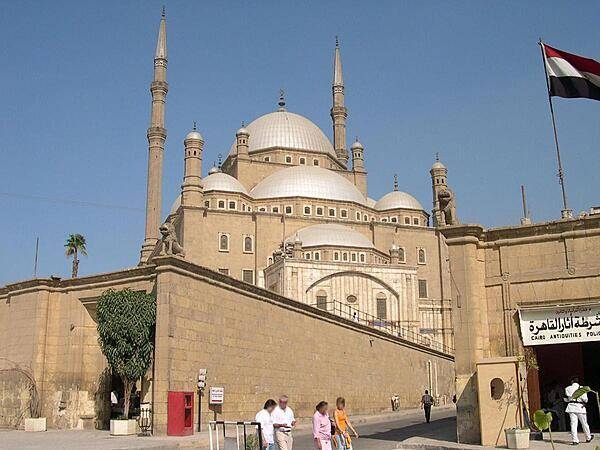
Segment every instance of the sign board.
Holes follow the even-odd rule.
[[[224,400],[224,388],[222,387],[211,387],[210,389],[209,402],[211,404],[223,404]]]
[[[202,390],[204,389],[206,385],[207,369],[199,369],[198,376],[198,380],[197,385],[198,389]]]
[[[523,309],[519,311],[521,333],[524,346],[581,342],[600,341],[600,303],[593,305],[570,306],[564,307]]]

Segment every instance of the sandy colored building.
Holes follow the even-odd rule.
[[[460,442],[491,445],[504,443],[504,429],[526,422],[523,411],[504,415],[509,408],[510,384],[518,401],[522,400],[530,413],[542,407],[555,411],[555,425],[565,430],[563,391],[571,376],[578,376],[582,383],[596,388],[600,385],[598,352],[600,347],[600,216],[593,214],[553,222],[489,229],[476,224],[443,228],[449,251],[453,282],[453,319],[455,334],[457,387],[458,435]],[[511,376],[489,379],[484,386],[481,382],[483,377],[489,377],[488,364],[496,367],[492,373],[500,374],[516,364]],[[599,428],[598,411],[593,406],[587,409],[592,428]]]
[[[232,133],[233,145],[223,164],[205,173],[202,166],[204,139],[195,126],[183,140],[182,155],[184,170],[180,193],[167,216],[162,215],[163,152],[167,133],[164,123],[168,94],[166,20],[162,15],[155,54],[150,127],[147,132],[149,147],[145,235],[138,267],[76,279],[36,279],[0,287],[0,426],[19,426],[38,402],[51,428],[106,427],[109,409],[109,392],[116,385],[97,344],[95,313],[97,300],[106,289],[130,288],[155,294],[157,301],[156,347],[152,369],[139,385],[142,400],[152,404],[154,433],[166,433],[168,391],[196,392],[198,370],[208,369],[208,386],[225,388],[225,405],[211,410],[204,395],[201,421],[216,417],[236,420],[252,418],[267,398],[287,393],[299,417],[311,416],[316,401],[344,395],[355,414],[390,410],[390,397],[398,395],[402,408],[418,406],[422,392],[429,388],[442,405],[453,395],[454,367],[448,250],[442,234],[431,223],[457,223],[443,165],[437,160],[430,171],[434,201],[433,219],[418,200],[400,189],[395,179],[392,190],[377,201],[368,197],[364,146],[359,141],[347,146],[345,95],[339,43],[335,43],[331,114],[333,142],[309,119],[289,111],[282,93],[277,109],[259,117]],[[333,342],[345,342],[343,357],[330,358]],[[344,373],[345,385],[340,386],[335,373]],[[197,424],[198,407],[195,403],[193,417]]]

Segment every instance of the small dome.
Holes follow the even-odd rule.
[[[347,247],[370,248],[375,248],[371,240],[361,233],[347,226],[335,224],[319,224],[307,227],[299,230],[293,235],[286,239],[286,243],[293,243],[298,237],[302,243],[303,248],[321,246]]]
[[[208,175],[209,175],[221,172],[221,171],[218,167],[214,166],[208,171]]]
[[[361,142],[357,140],[351,145],[351,150],[358,149],[364,149],[364,148]]]
[[[203,141],[204,140],[202,136],[198,131],[194,130],[192,130],[192,131],[188,133],[185,139],[187,140],[190,139],[199,140]]]
[[[236,132],[236,136],[244,135],[249,136],[249,132],[248,129],[243,126]]]
[[[345,178],[330,170],[313,166],[295,166],[277,171],[261,181],[249,192],[253,198],[262,199],[288,197],[301,197],[345,201],[365,204],[365,198],[355,185]]]
[[[399,191],[393,191],[383,196],[375,205],[374,208],[380,211],[395,209],[404,209],[423,210],[423,208],[419,201],[411,195],[405,192]]]
[[[181,205],[181,195],[179,195],[172,204],[169,215],[175,214]]]
[[[438,160],[436,160],[432,166],[431,168],[434,169],[446,169],[446,167]]]
[[[248,193],[244,186],[235,178],[216,169],[218,171],[209,174],[208,176],[202,179],[203,188],[204,192],[215,191],[221,191],[237,193],[248,195]]]
[[[271,148],[286,148],[318,153],[326,153],[336,158],[335,150],[329,140],[319,127],[305,117],[284,110],[280,110],[259,117],[245,127],[247,132],[250,136],[248,153]],[[230,154],[236,154],[236,141],[231,148]]]

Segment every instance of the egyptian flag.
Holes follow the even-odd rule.
[[[559,50],[542,43],[542,45],[549,83],[550,95],[567,98],[584,98],[600,100],[600,62],[587,58]]]

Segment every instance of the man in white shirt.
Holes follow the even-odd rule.
[[[274,431],[272,414],[277,404],[272,398],[266,401],[263,409],[257,413],[255,417],[255,421],[260,423],[261,427],[262,439],[262,447],[267,450],[275,450],[274,437]]]
[[[571,431],[572,445],[579,445],[578,430],[578,420],[581,425],[586,437],[586,442],[590,442],[593,438],[593,435],[591,435],[589,426],[587,422],[587,412],[585,406],[588,400],[587,394],[584,394],[577,398],[573,398],[573,394],[580,388],[577,377],[573,377],[571,380],[571,385],[565,388],[565,394],[566,396],[565,401],[568,403],[565,411],[569,414],[571,427]]]
[[[288,397],[284,395],[279,398],[279,404],[272,413],[273,420],[273,424],[275,431],[275,440],[278,446],[279,450],[292,450],[293,446],[293,441],[292,430],[295,426],[296,422],[293,411],[288,405]]]

